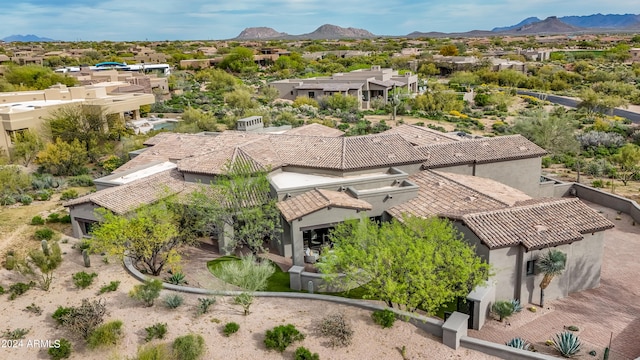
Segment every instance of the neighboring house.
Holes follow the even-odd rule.
[[[631,62],[640,62],[640,48],[632,48],[628,51],[630,51],[630,58]]]
[[[272,244],[271,248],[297,265],[304,265],[309,253],[329,244],[329,232],[335,225],[348,219],[359,219],[364,216],[383,221],[395,218],[401,220],[408,214],[425,217],[438,216],[451,219],[480,256],[494,266],[497,298],[527,301],[535,299],[540,275],[535,273],[534,262],[540,252],[549,247],[557,247],[568,254],[567,270],[548,289],[547,298],[552,299],[599,284],[603,231],[614,225],[577,199],[547,198],[553,195],[553,183],[540,181],[541,158],[546,152],[520,135],[465,139],[418,126],[404,125],[376,135],[344,137],[337,130],[314,124],[277,134],[231,131],[206,135],[162,133],[146,141],[148,148],[107,177],[96,180],[99,191],[68,202],[75,236],[84,236],[97,219],[92,211],[99,206],[122,214],[171,194],[183,194],[216,180],[231,162],[243,161],[253,168],[267,170],[273,196],[281,213],[283,232],[279,244]],[[221,232],[216,239],[220,251],[224,253],[227,240]]]
[[[371,69],[356,70],[346,73],[337,73],[327,77],[318,77],[302,79],[289,79],[274,81],[269,84],[277,89],[280,93],[279,97],[284,99],[293,100],[300,96],[312,98],[318,98],[335,94],[351,95],[359,99],[360,107],[367,110],[370,106],[370,101],[377,98],[388,101],[391,92],[395,89],[403,89],[412,94],[418,93],[418,76],[408,72],[401,75],[395,70],[372,65]]]
[[[139,117],[140,106],[153,104],[155,100],[154,95],[139,93],[112,93],[113,90],[120,86],[125,86],[129,84],[117,82],[118,83],[101,83],[88,86],[70,87],[63,85],[55,85],[48,89],[37,91],[28,91],[0,93],[0,149],[9,150],[14,140],[14,134],[29,129],[38,129],[48,116],[61,107],[72,104],[99,108],[103,115],[118,114],[122,117],[129,114],[134,120]]]

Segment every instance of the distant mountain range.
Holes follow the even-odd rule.
[[[35,35],[29,34],[27,35],[12,35],[1,39],[2,41],[7,42],[47,42],[56,41],[56,40],[44,37],[40,37]]]
[[[534,17],[527,18],[517,24],[504,27],[497,27],[490,30],[475,30],[467,32],[454,33],[432,32],[425,32],[415,31],[405,36],[409,38],[430,37],[436,38],[441,37],[477,37],[494,36],[498,33],[506,35],[520,35],[575,33],[584,33],[604,31],[640,31],[640,15],[630,14],[619,15],[615,14],[595,14],[586,16],[570,16],[558,17],[552,16],[544,20]],[[324,24],[311,33],[296,35],[280,32],[268,27],[254,27],[245,29],[233,40],[273,40],[318,39],[357,39],[381,37],[364,29],[346,28],[334,25]]]

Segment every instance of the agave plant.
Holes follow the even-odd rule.
[[[514,313],[521,312],[523,308],[519,300],[515,299],[511,299],[510,301],[513,307],[513,311]]]
[[[185,280],[185,276],[184,274],[180,272],[176,272],[166,279],[166,281],[172,284],[177,285],[187,284],[187,281]]]
[[[574,355],[579,351],[581,347],[581,343],[579,337],[575,335],[571,332],[567,331],[568,332],[558,333],[553,340],[554,348],[560,352],[563,357],[570,357]]]
[[[507,342],[506,345],[512,347],[519,349],[526,350],[531,350],[531,344],[525,340],[519,337],[516,337]]]

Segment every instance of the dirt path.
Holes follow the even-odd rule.
[[[2,241],[0,241],[0,257],[3,257],[5,253],[11,249],[16,239],[24,233],[26,229],[29,225],[23,224],[16,228],[11,232],[9,234],[2,237]]]

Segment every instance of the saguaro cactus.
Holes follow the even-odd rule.
[[[90,260],[89,253],[87,249],[84,249],[82,252],[82,254],[84,262],[85,267],[90,267]]]

